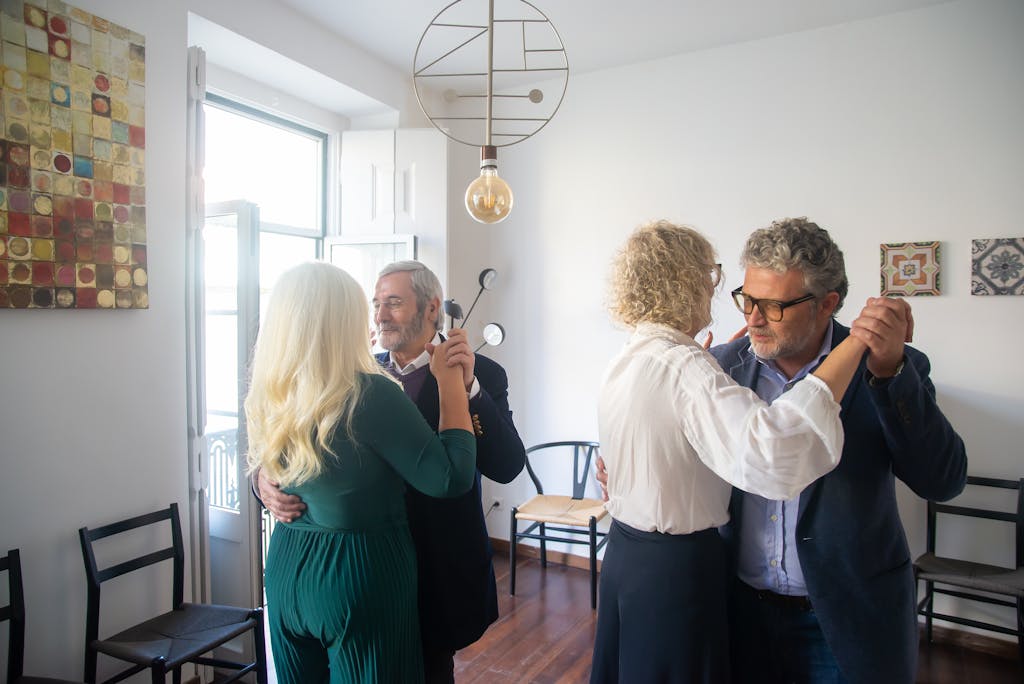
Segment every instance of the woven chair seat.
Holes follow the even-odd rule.
[[[587,527],[591,516],[600,521],[607,513],[602,501],[588,498],[578,499],[562,495],[537,495],[522,505],[518,507],[516,517],[522,520]]]
[[[918,570],[917,579],[942,583],[982,591],[1024,598],[1024,568],[1011,569],[1003,567],[942,557],[931,553],[925,553],[914,563]]]
[[[180,609],[173,610],[134,626],[109,638],[94,642],[94,646],[99,652],[138,664],[148,664],[158,657],[166,658],[168,670],[208,651],[210,643],[219,643],[251,630],[255,621],[248,617],[251,610],[227,606],[184,603]]]

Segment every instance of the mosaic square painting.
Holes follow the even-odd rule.
[[[0,102],[0,308],[81,309],[136,309],[149,307],[145,199],[145,40],[139,34],[57,0],[0,0],[0,71],[3,75]]]
[[[899,243],[881,244],[881,296],[923,296],[940,294],[940,269],[939,264],[940,242],[912,242],[910,243]]]
[[[1024,295],[1024,238],[998,238],[994,239],[977,239],[972,241],[972,258],[971,291],[972,295]]]

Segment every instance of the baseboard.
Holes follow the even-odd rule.
[[[590,571],[589,557],[585,557],[562,551],[554,551],[549,548],[546,555],[549,562]],[[520,543],[516,548],[517,558],[540,559],[540,550],[538,546],[528,545]],[[508,555],[511,546],[507,539],[490,538],[491,544],[496,552]],[[599,573],[602,565],[602,560],[598,558],[597,567]]]
[[[201,679],[197,676],[184,681],[184,684],[201,684]]]
[[[955,628],[933,625],[933,632],[932,641],[1010,660],[1016,660],[1019,656],[1018,644],[1014,641],[1006,640]],[[924,639],[924,622],[920,623],[921,638]]]

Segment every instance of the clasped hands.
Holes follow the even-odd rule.
[[[461,328],[453,328],[448,331],[446,340],[439,345],[428,343],[424,346],[431,356],[431,372],[437,377],[439,373],[457,366],[461,366],[462,376],[466,391],[470,391],[473,385],[475,369],[475,355],[468,342],[465,330]],[[439,349],[441,354],[436,354]]]
[[[904,344],[913,341],[914,322],[911,308],[904,298],[870,297],[859,315],[851,324],[851,335],[865,343],[869,351],[866,363],[869,372],[877,378],[882,379],[894,376],[903,360],[904,354]]]

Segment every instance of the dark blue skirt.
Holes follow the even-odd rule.
[[[641,684],[654,683],[702,683],[716,684],[729,681],[727,614],[727,570],[724,543],[714,527],[683,536],[639,531],[613,519],[600,577],[598,619],[591,677],[591,684],[622,682]]]

